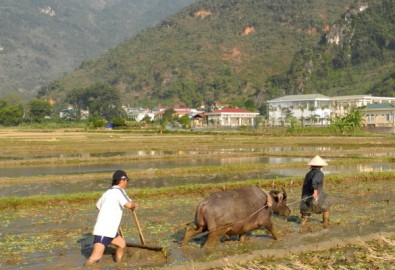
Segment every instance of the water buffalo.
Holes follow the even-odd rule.
[[[187,244],[191,238],[200,233],[204,232],[208,232],[208,237],[204,247],[211,248],[215,246],[223,235],[239,235],[241,240],[243,240],[247,232],[264,227],[270,232],[274,239],[277,239],[271,219],[272,212],[282,215],[287,216],[292,212],[286,204],[287,195],[284,189],[281,191],[273,190],[269,192],[265,191],[257,186],[250,186],[238,189],[230,190],[215,193],[209,196],[198,205],[195,216],[195,221],[187,225],[183,240],[183,245]]]

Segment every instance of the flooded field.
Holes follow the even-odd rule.
[[[288,177],[304,177],[307,168],[290,168],[284,167],[280,169],[268,169],[260,171],[236,173],[228,174],[230,173],[205,174],[180,176],[176,175],[168,177],[155,176],[134,178],[132,183],[134,188],[156,188],[171,187],[183,185],[217,183],[227,182],[225,183],[254,179],[260,179],[269,181],[272,179]],[[75,177],[79,179],[73,181],[39,182],[32,185],[31,183],[14,185],[11,181],[0,189],[0,198],[13,196],[20,197],[42,195],[72,194],[74,193],[97,192],[105,190],[109,185],[108,179],[89,181],[83,181],[84,173],[80,172]],[[323,170],[326,175],[337,175],[354,173],[373,172],[390,172],[395,171],[395,163],[378,163],[376,164],[356,164],[332,166]],[[112,165],[108,175],[113,171],[119,168],[129,168],[127,163],[116,166]],[[56,176],[55,172],[61,175],[62,168],[54,168],[51,174]],[[39,168],[33,168],[39,173],[41,172]],[[306,157],[304,164],[309,160]],[[182,166],[181,161],[177,166]],[[34,175],[35,177],[44,174]],[[147,170],[156,170],[150,168]]]
[[[201,248],[201,244],[205,241],[204,237],[198,238],[185,246],[178,244],[182,239],[184,224],[193,220],[196,205],[205,196],[173,196],[156,199],[133,198],[141,204],[137,211],[146,241],[150,245],[165,247],[166,254],[130,247],[124,262],[125,269],[164,267],[175,269],[190,269],[188,265],[195,265],[197,269],[208,269],[210,265],[220,266],[227,262],[223,257],[241,262],[245,255],[260,251],[260,256],[270,255],[272,250],[302,250],[315,245],[319,246],[321,242],[330,247],[336,246],[341,238],[346,241],[374,234],[386,235],[394,232],[395,226],[394,185],[392,181],[379,181],[373,183],[326,185],[332,206],[331,224],[326,230],[322,227],[320,215],[313,216],[304,230],[299,225],[298,205],[291,203],[299,200],[300,192],[298,187],[288,189],[289,202],[293,211],[289,218],[275,216],[273,220],[280,239],[276,241],[264,230],[255,231],[242,243],[233,238],[220,244],[211,253]],[[67,268],[72,269],[79,269],[86,258],[90,254],[92,245],[92,237],[90,233],[96,217],[96,211],[93,204],[44,205],[38,208],[2,212],[1,221],[2,226],[0,264],[2,269],[30,268],[51,269]],[[130,212],[125,211],[122,226],[127,242],[139,243],[139,237]],[[100,262],[101,267],[112,269],[113,263],[110,249]]]
[[[272,257],[274,253],[281,253],[280,257],[320,249],[326,250],[355,243],[363,238],[376,239],[382,236],[394,242],[395,222],[395,183],[391,177],[376,177],[376,173],[385,172],[391,174],[394,170],[395,140],[391,137],[327,137],[281,137],[225,135],[154,135],[150,134],[66,132],[62,131],[41,133],[36,132],[2,131],[0,135],[0,145],[5,149],[0,155],[0,200],[22,201],[17,207],[3,207],[0,219],[0,269],[80,269],[92,247],[92,230],[97,214],[94,204],[95,200],[67,200],[65,196],[82,193],[103,192],[109,187],[112,171],[120,168],[126,170],[133,179],[127,193],[141,205],[137,211],[147,244],[164,247],[164,253],[128,247],[126,258],[119,269],[224,269],[236,263],[247,263],[258,258]],[[178,244],[182,238],[184,225],[193,220],[197,204],[214,190],[209,189],[210,184],[227,186],[232,183],[241,183],[252,180],[266,187],[286,188],[292,213],[290,217],[272,217],[280,239],[274,241],[264,229],[252,232],[244,243],[232,238],[221,243],[211,252],[200,248],[205,239],[203,235],[185,246]],[[331,203],[331,222],[329,228],[323,228],[319,214],[314,216],[303,230],[299,224],[298,202],[300,198],[300,181],[308,169],[305,162],[318,153],[330,163],[324,170],[327,179],[325,188]],[[139,238],[130,212],[125,211],[121,227],[128,242],[139,243]],[[100,263],[101,269],[114,269],[110,247]],[[23,204],[23,199],[38,199],[42,195],[47,195],[42,204]],[[395,262],[390,260],[375,269],[389,269]],[[146,190],[162,195],[138,197]],[[192,185],[192,192],[176,192]],[[344,180],[329,177],[347,175]],[[170,187],[174,189],[174,193],[162,191]],[[370,180],[369,173],[375,173]],[[287,177],[287,182],[280,181]]]

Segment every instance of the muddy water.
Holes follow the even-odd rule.
[[[225,182],[231,182],[255,179],[273,179],[277,177],[305,177],[306,169],[285,168],[281,169],[273,169],[256,172],[248,172],[229,175],[225,174],[182,176],[181,177],[175,176],[163,178],[159,177],[138,179],[130,183],[136,188],[156,188],[194,184],[220,183]],[[19,197],[39,195],[46,195],[69,194],[82,192],[101,191],[109,187],[109,180],[96,180],[98,181],[68,182],[42,183],[30,184],[21,184],[9,186],[3,186],[0,190],[0,198],[5,197]],[[332,166],[323,169],[325,175],[336,174],[368,172],[395,171],[395,164],[391,163],[377,163],[375,164],[359,164]],[[256,158],[232,159],[227,159],[226,164],[231,164],[231,162],[240,162],[254,161]],[[285,158],[274,158],[269,161],[283,163],[290,160],[295,161],[301,159]],[[112,168],[117,169],[120,167],[125,168],[124,165]],[[108,171],[110,176],[112,171]],[[127,166],[126,170],[131,168]],[[225,163],[223,160],[219,162]]]
[[[0,177],[30,177],[44,175],[69,174],[77,174],[101,172],[112,172],[120,167],[124,168],[126,170],[144,170],[153,169],[176,168],[188,167],[207,166],[236,165],[239,164],[254,164],[258,163],[267,164],[280,164],[294,162],[306,162],[308,158],[273,157],[259,157],[255,156],[243,157],[217,157],[201,158],[197,156],[187,156],[182,158],[169,160],[164,159],[156,160],[143,160],[128,162],[104,163],[87,165],[47,167],[41,166],[31,167],[5,168],[1,168],[0,173]]]
[[[152,157],[181,156],[185,156],[214,155],[232,153],[272,153],[301,152],[311,151],[319,153],[322,153],[334,151],[343,151],[355,149],[355,146],[337,146],[339,147],[331,146],[320,147],[314,146],[274,146],[272,147],[243,147],[212,150],[147,150],[116,152],[86,153],[51,155],[27,155],[25,152],[23,156],[18,155],[12,156],[4,155],[0,157],[0,160],[8,160],[6,159],[15,160],[38,159],[56,158],[60,159],[69,158],[88,158],[92,157],[96,158],[115,157]],[[361,156],[395,156],[395,152],[386,150],[386,151],[365,153]]]
[[[144,236],[149,245],[162,246],[167,252],[167,258],[161,253],[139,249],[129,248],[122,269],[150,269],[154,267],[169,267],[173,269],[206,269],[199,263],[226,259],[227,257],[240,255],[243,259],[253,250],[273,250],[283,248],[296,248],[311,244],[320,245],[321,242],[354,237],[357,242],[358,237],[372,233],[395,232],[395,183],[390,181],[356,183],[350,184],[346,183],[335,186],[325,186],[331,203],[331,223],[328,229],[322,228],[320,215],[314,215],[303,230],[299,226],[298,202],[300,192],[299,188],[288,189],[289,201],[293,212],[289,218],[277,217],[272,218],[280,238],[277,242],[264,230],[255,231],[242,243],[233,238],[218,245],[211,253],[200,248],[204,241],[204,237],[196,239],[186,246],[180,247],[178,243],[182,238],[182,226],[193,219],[195,207],[203,197],[197,196],[178,197],[147,200],[134,199],[141,204],[137,212]],[[91,232],[96,216],[96,211],[93,205],[68,205],[58,206],[44,205],[33,210],[4,211],[0,218],[1,233],[0,238],[0,269],[79,269],[91,251]],[[139,238],[130,213],[125,210],[122,226],[127,242],[139,243]],[[100,263],[101,269],[114,269],[110,248]]]

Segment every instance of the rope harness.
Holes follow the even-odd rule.
[[[300,200],[296,201],[292,203],[287,204],[288,206],[292,205],[296,203],[298,203],[302,201],[304,201],[314,196],[312,195],[307,197],[306,197]]]

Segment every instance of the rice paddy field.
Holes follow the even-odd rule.
[[[110,246],[95,269],[335,269],[394,269],[395,261],[395,181],[395,137],[391,135],[325,136],[290,136],[286,134],[223,132],[205,134],[192,132],[164,133],[133,131],[88,131],[80,129],[45,130],[31,129],[0,129],[0,210],[0,269],[84,269],[83,264],[92,249],[92,232],[97,213],[94,203],[110,185],[113,170],[124,169],[132,180],[127,189],[128,195],[140,205],[136,211],[147,244],[163,247],[163,253],[137,248],[128,248],[123,263],[116,265],[113,261],[113,250]],[[197,204],[213,192],[247,186],[258,185],[267,190],[284,188],[288,195],[288,203],[292,211],[289,217],[274,216],[272,220],[280,239],[274,240],[264,229],[253,231],[243,243],[234,238],[225,239],[212,250],[201,249],[205,236],[198,237],[185,246],[180,244],[186,224],[193,220]],[[320,215],[313,215],[305,227],[300,226],[298,204],[304,175],[308,170],[307,161],[318,154],[330,164],[324,168],[325,188],[331,204],[330,226],[323,229]],[[139,236],[130,212],[125,210],[121,226],[127,242],[139,243]]]

